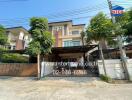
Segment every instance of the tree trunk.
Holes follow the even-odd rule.
[[[100,53],[103,65],[104,73],[106,76],[107,76],[105,64],[103,52],[101,43],[99,43],[99,45]]]
[[[128,81],[130,77],[129,76],[129,75],[127,67],[127,57],[124,49],[123,48],[122,41],[122,37],[120,36],[116,37],[118,38],[118,44],[119,46],[121,59],[123,64],[123,68],[125,73],[125,77]]]
[[[37,65],[38,69],[37,67],[38,71],[38,79],[40,79],[40,54],[38,54],[37,57],[37,61],[38,67]]]

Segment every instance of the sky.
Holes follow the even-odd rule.
[[[32,17],[44,17],[48,18],[49,22],[63,21],[68,20],[73,20],[73,24],[88,24],[91,18],[97,14],[98,12],[102,11],[109,16],[110,16],[108,7],[107,0],[0,0],[0,24],[1,24],[6,27],[11,27],[22,26],[28,29],[29,29],[29,19]],[[111,0],[114,6],[115,5],[120,5],[127,9],[127,8],[132,7],[132,0]]]

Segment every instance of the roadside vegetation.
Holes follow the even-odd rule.
[[[30,34],[31,32],[32,38],[33,40],[31,41],[27,50],[28,54],[37,56],[38,68],[38,80],[40,77],[40,55],[45,55],[49,53],[51,53],[51,49],[54,42],[54,40],[52,36],[52,35],[48,30],[49,26],[48,28],[48,20],[45,18],[34,17],[30,19],[30,27],[31,27],[29,31]]]
[[[110,83],[112,82],[112,79],[108,76],[104,75],[100,75],[100,79],[103,81]]]
[[[29,57],[21,55],[22,54],[12,53],[5,53],[7,54],[2,54],[0,57],[0,61],[3,63],[28,63],[29,61]]]

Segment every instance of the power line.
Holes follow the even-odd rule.
[[[76,14],[80,14],[81,12],[81,15],[83,11],[84,13],[89,11],[90,12],[94,11],[107,7],[107,6],[103,4],[105,3],[102,3],[91,7],[87,7],[79,9],[71,10],[67,10],[62,12],[58,12],[54,14],[42,15],[43,16],[50,18],[60,17],[64,16],[62,17]],[[17,20],[26,19],[26,20],[32,17],[23,17],[25,18],[21,18],[7,19],[0,19],[3,20],[15,20],[13,19]]]
[[[85,18],[89,18],[89,16],[80,17],[72,18],[67,19],[69,18],[66,17],[71,17],[75,16],[79,15],[77,16],[81,15],[82,16],[82,14],[87,14],[87,13],[96,11],[106,8],[108,8],[106,2],[103,2],[103,3],[96,5],[92,7],[87,7],[73,10],[69,10],[62,12],[57,13],[55,14],[47,15],[49,20],[61,19],[62,18],[66,20],[68,19],[69,20],[70,19],[70,20],[73,19],[75,20]],[[0,22],[8,24],[12,24],[16,23],[19,24],[23,23],[24,25],[25,22],[29,22],[26,20],[29,20],[30,17],[26,17],[28,18],[24,18],[12,19],[1,19]],[[92,15],[91,17],[93,17]]]

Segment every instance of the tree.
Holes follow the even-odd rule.
[[[94,17],[91,19],[90,24],[87,28],[86,33],[87,31],[87,42],[90,43],[91,41],[95,41],[98,42],[101,56],[102,61],[105,75],[107,75],[106,71],[104,58],[102,46],[102,42],[111,40],[112,42],[112,38],[113,34],[112,33],[113,25],[111,21],[106,15],[101,12],[99,13]]]
[[[29,31],[30,32],[32,36],[32,40],[29,45],[28,49],[28,53],[32,55],[37,55],[38,69],[38,80],[40,77],[40,54],[44,55],[50,53],[51,51],[52,46],[54,42],[52,35],[48,30],[48,20],[45,18],[33,17],[32,19],[31,17],[30,23],[30,27],[31,27]]]
[[[83,48],[84,50],[85,42],[85,38],[86,34],[83,30],[81,33],[81,39]],[[84,59],[83,66],[86,66],[85,65],[85,52],[83,52],[83,61]],[[84,68],[85,67],[83,67],[83,68]]]
[[[4,45],[8,42],[7,41],[6,31],[4,27],[0,25],[0,45]]]
[[[128,43],[132,42],[132,9],[131,9],[128,11],[124,12],[123,16],[116,17],[116,22],[117,22],[120,27],[121,25],[121,29],[124,29],[125,30],[124,34],[122,33],[123,36],[125,40],[125,42],[129,42]]]

